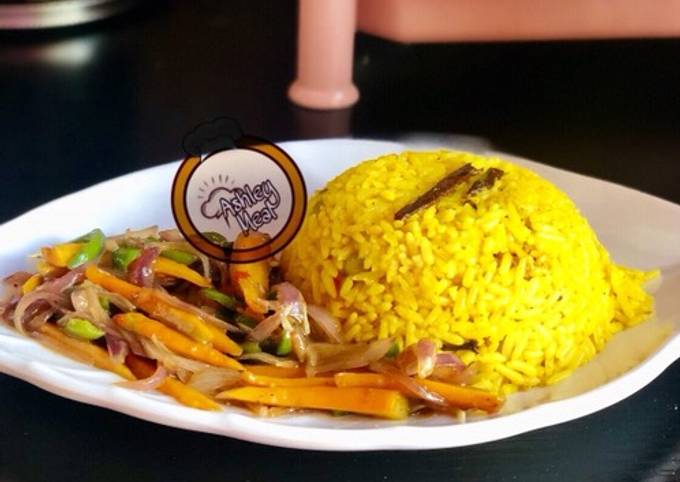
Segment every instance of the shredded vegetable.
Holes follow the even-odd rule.
[[[474,376],[475,366],[466,366],[454,353],[443,351],[432,341],[424,339],[402,349],[390,338],[361,343],[347,343],[343,335],[344,320],[332,316],[326,307],[308,304],[299,290],[286,280],[275,259],[269,258],[253,263],[226,264],[200,255],[176,230],[159,231],[155,226],[108,237],[98,228],[73,241],[43,247],[37,256],[35,273],[21,271],[4,278],[5,293],[0,302],[0,319],[59,353],[114,373],[126,380],[117,384],[120,388],[162,392],[186,406],[204,410],[219,410],[223,404],[240,406],[264,417],[311,409],[401,420],[423,405],[450,415],[457,410],[479,410],[491,413],[497,411],[503,401],[492,394],[465,386]],[[267,236],[254,232],[234,239],[233,249],[252,249],[267,241]],[[209,232],[207,236],[226,247],[230,242]]]

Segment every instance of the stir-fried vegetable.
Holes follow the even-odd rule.
[[[38,287],[43,280],[43,276],[39,274],[34,274],[23,283],[21,287],[22,294],[26,295]]]
[[[128,313],[116,315],[112,318],[114,322],[127,330],[139,335],[149,338],[153,336],[157,337],[160,341],[170,349],[178,354],[216,366],[231,368],[239,370],[243,369],[240,363],[209,346],[195,342],[178,332],[169,328],[165,325],[159,322],[149,318],[139,313]]]
[[[54,267],[66,267],[69,262],[82,248],[82,243],[77,243],[73,242],[69,243],[58,244],[51,247],[42,247],[41,252],[42,258],[48,263]]]
[[[323,386],[308,387],[245,387],[228,390],[217,395],[219,399],[231,400],[286,407],[320,409],[327,410],[337,410],[398,420],[408,417],[409,407],[407,399],[397,391],[371,388],[342,388]]]
[[[161,251],[160,256],[171,260],[178,263],[185,265],[190,265],[197,261],[198,257],[192,253],[182,250],[170,248]]]
[[[133,247],[126,247],[124,246],[119,248],[112,252],[112,258],[113,266],[118,269],[124,272],[128,269],[129,265],[141,255],[141,249]]]
[[[168,258],[158,257],[153,262],[153,268],[156,273],[158,273],[185,280],[198,286],[205,288],[211,287],[211,282],[194,270],[185,265],[172,260]]]
[[[351,413],[395,419],[406,418],[410,409],[425,406],[447,413],[457,409],[495,412],[502,401],[490,393],[462,385],[474,379],[475,366],[467,366],[452,352],[440,351],[434,342],[425,339],[400,350],[400,344],[390,338],[363,343],[347,343],[343,338],[343,322],[321,306],[308,305],[300,291],[284,279],[276,262],[270,258],[253,263],[228,265],[202,256],[175,230],[158,231],[156,226],[107,238],[99,228],[74,241],[41,248],[37,261],[37,273],[17,272],[2,280],[8,291],[0,303],[0,320],[13,324],[18,331],[35,336],[42,344],[67,356],[114,373],[128,381],[117,384],[127,389],[158,390],[185,405],[205,410],[220,410],[219,402],[239,405],[265,417],[301,409],[318,409],[336,413]],[[238,250],[261,248],[268,236],[253,232],[240,236],[233,242],[234,256],[238,261]],[[471,175],[468,171],[452,176],[417,202],[418,206],[452,186],[460,175]],[[480,189],[492,187],[494,173],[489,174]],[[213,232],[211,238],[224,247],[230,244]]]
[[[226,308],[233,309],[237,306],[237,300],[233,297],[227,294],[221,292],[213,288],[203,288],[200,292],[204,297],[215,302],[216,302]]]
[[[63,328],[66,333],[74,337],[86,340],[95,340],[104,336],[105,332],[86,319],[78,318],[71,318],[65,323]]]
[[[126,366],[112,361],[107,352],[107,351],[91,343],[73,338],[65,334],[54,325],[50,324],[45,324],[39,330],[39,341],[58,352],[66,354],[85,363],[114,373],[128,380],[134,380],[135,377]]]
[[[263,314],[268,311],[269,306],[265,298],[269,289],[269,270],[271,266],[269,259],[265,259],[257,262],[245,264],[234,264],[230,266],[231,283],[238,291],[244,299],[248,307],[255,313]],[[251,232],[247,235],[239,234],[234,242],[233,247],[236,250],[244,250],[256,248],[263,245],[268,239],[268,235],[257,232]],[[237,251],[233,256],[238,258]]]
[[[105,236],[103,232],[99,229],[95,229],[75,241],[78,243],[82,243],[79,250],[76,253],[67,263],[67,268],[74,269],[84,264],[95,260],[102,252],[104,248]]]
[[[263,375],[257,375],[251,372],[246,371],[241,374],[242,380],[249,385],[269,387],[276,387],[287,386],[291,387],[298,386],[335,386],[335,381],[333,377],[275,377]]]
[[[487,392],[471,388],[424,379],[416,379],[415,382],[431,390],[441,396],[453,407],[461,409],[478,409],[490,412],[497,411],[501,403],[500,399]],[[342,372],[334,374],[334,381],[338,387],[364,387],[397,389],[404,391],[400,384],[388,375],[373,373],[363,373]]]
[[[194,388],[190,387],[171,377],[166,377],[164,381],[158,386],[158,390],[174,398],[184,405],[204,410],[220,410],[220,406],[212,400]],[[153,364],[142,358],[135,355],[127,355],[126,363],[130,370],[137,376],[141,378],[146,378],[152,376],[154,369]]]

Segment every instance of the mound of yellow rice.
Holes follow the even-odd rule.
[[[488,158],[462,152],[440,151],[394,154],[367,161],[344,172],[311,198],[307,218],[296,240],[283,252],[282,265],[286,278],[299,287],[308,301],[325,307],[342,321],[346,341],[366,341],[393,336],[403,347],[423,338],[435,339],[443,348],[454,350],[465,363],[477,366],[474,386],[501,394],[561,380],[600,351],[613,334],[650,316],[653,300],[642,288],[652,274],[615,265],[587,222],[569,198],[549,182],[529,170],[496,158]],[[401,220],[394,220],[395,213],[466,162],[481,170],[496,167],[505,173],[493,186],[469,197],[467,193],[477,174],[430,205]]]

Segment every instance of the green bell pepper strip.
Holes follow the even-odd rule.
[[[247,315],[240,313],[242,314],[238,314],[234,319],[235,324],[242,324],[248,327],[253,328],[258,324],[257,320]]]
[[[88,262],[95,260],[100,255],[104,248],[105,236],[101,229],[94,229],[94,230],[78,239],[75,241],[83,243],[83,244],[79,251],[68,261],[67,266],[70,269],[74,269]]]
[[[395,341],[390,347],[386,353],[385,356],[387,358],[395,358],[400,352],[399,346]]]
[[[225,247],[230,244],[224,236],[219,233],[212,231],[208,231],[210,232],[206,232],[200,233],[211,242],[220,246]]]
[[[141,250],[137,248],[131,247],[126,247],[124,246],[119,248],[112,252],[112,260],[114,267],[122,271],[126,271],[130,263],[131,263],[141,255]]]
[[[105,332],[97,327],[88,320],[79,318],[70,318],[63,327],[64,332],[73,337],[88,340],[95,340],[104,336]]]
[[[280,356],[285,356],[291,353],[292,347],[292,343],[288,332],[284,332],[284,333],[278,343],[276,350],[276,354]]]
[[[227,308],[232,309],[236,307],[237,303],[236,299],[231,296],[221,292],[213,288],[205,288],[200,290],[201,295],[210,300],[214,301]]]
[[[258,343],[256,342],[251,341],[247,341],[243,343],[242,342],[241,348],[242,347],[244,353],[248,354],[249,353],[258,353],[262,351]]]
[[[161,252],[160,256],[185,265],[190,265],[197,261],[198,257],[192,253],[186,251],[175,249],[169,248],[171,249],[166,249]]]

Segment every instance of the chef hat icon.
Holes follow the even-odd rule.
[[[188,156],[197,157],[201,157],[212,153],[235,148],[235,141],[245,135],[239,124],[235,119],[228,117],[219,117],[209,121],[205,122],[198,125],[185,136],[182,143],[183,150]]]

